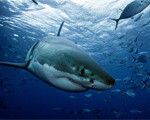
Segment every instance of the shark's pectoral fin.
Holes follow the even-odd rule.
[[[8,66],[13,67],[25,69],[27,68],[28,63],[16,63],[8,62],[4,62],[0,61],[0,65]]]

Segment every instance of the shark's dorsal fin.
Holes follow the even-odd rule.
[[[62,27],[64,23],[64,21],[63,21],[60,26],[58,31],[57,36],[60,36],[60,34]]]

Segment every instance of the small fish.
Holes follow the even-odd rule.
[[[142,71],[139,71],[136,75],[138,77],[142,77],[146,74]]]
[[[150,21],[148,21],[142,25],[144,27],[150,24]]]
[[[129,90],[127,91],[123,91],[123,93],[124,93],[131,97],[135,97],[135,92],[134,94],[133,90]]]
[[[119,79],[115,79],[116,81],[117,82],[121,82],[122,80],[118,78]]]
[[[99,92],[98,90],[97,94],[101,94],[100,90]]]
[[[139,52],[138,54],[140,55],[149,53],[145,51],[143,52]]]
[[[147,86],[147,82],[148,83],[150,79],[149,76],[145,76],[139,83],[141,84],[139,85],[143,91]]]
[[[130,54],[131,53],[135,50],[135,47],[131,47],[129,50]]]
[[[77,97],[73,96],[69,96],[70,99],[77,99]]]
[[[93,96],[93,94],[89,93],[85,94],[85,97],[89,97],[88,98]]]
[[[137,60],[137,62],[146,63],[148,60],[149,56],[143,54],[138,57],[136,59],[135,57],[131,55],[133,59],[133,62],[132,63],[136,62]]]
[[[84,95],[86,96],[84,97],[88,97],[87,98],[94,96],[93,95],[89,93]]]
[[[144,90],[146,86],[146,82],[142,80],[141,80],[140,84],[141,82],[140,86],[142,90]]]
[[[144,10],[150,3],[150,0],[134,0],[134,1],[128,4],[122,12],[119,18],[117,19],[110,19],[113,20],[117,23],[116,24],[115,31],[117,28],[118,24],[121,19],[126,19],[132,17],[137,14]]]
[[[132,109],[128,112],[133,113],[142,113],[142,111],[136,109]]]
[[[139,46],[142,47],[143,45],[143,41],[142,44],[141,42]]]
[[[24,58],[20,55],[16,56],[17,60],[18,59]]]
[[[14,33],[14,37],[19,37],[19,35],[15,34]]]
[[[120,64],[125,64],[128,60],[127,56],[126,58],[125,56],[120,62]]]
[[[134,22],[137,22],[139,19],[140,21],[140,19],[144,13],[142,13],[138,15],[134,20]]]
[[[114,93],[118,93],[122,91],[119,89],[115,89],[110,92]]]
[[[114,116],[118,118],[122,113],[122,112],[114,110],[111,112],[116,115]]]
[[[121,38],[125,37],[125,34],[121,35],[120,36],[119,34],[118,39],[123,39]]]
[[[136,37],[135,36],[134,42],[136,43],[141,33],[140,31]]]
[[[121,42],[120,44],[119,42],[119,46],[122,48],[126,48],[130,46],[132,44],[130,43]]]
[[[34,3],[38,5],[38,2],[36,0],[32,0]]]
[[[138,48],[135,48],[134,54],[138,54],[139,51]]]
[[[6,57],[8,57],[8,54],[6,53],[3,55]]]
[[[131,79],[131,77],[126,77],[122,80],[125,82],[129,82]]]

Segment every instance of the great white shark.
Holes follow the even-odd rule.
[[[60,33],[64,22],[62,22],[62,23],[57,34],[57,36],[48,36],[40,40],[33,45],[30,49],[26,57],[25,63],[20,63],[4,62],[0,61],[0,65],[4,65],[24,69],[30,72],[34,75],[48,84],[55,87],[65,91],[74,92],[81,92],[86,91],[90,89],[102,90],[106,90],[111,88],[115,85],[115,81],[100,65],[81,49],[72,42],[62,37],[60,37]]]

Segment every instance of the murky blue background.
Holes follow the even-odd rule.
[[[100,118],[104,119],[117,118],[117,119],[122,118],[150,118],[150,90],[149,75],[146,73],[150,73],[150,14],[150,6],[143,11],[132,18],[120,21],[117,31],[115,29],[115,22],[109,19],[112,18],[118,18],[125,6],[133,0],[62,0],[38,0],[38,5],[34,4],[31,0],[0,0],[0,61],[23,62],[30,47],[38,40],[48,35],[56,35],[62,21],[65,21],[61,34],[61,36],[66,38],[72,41],[85,50],[89,54],[111,74],[116,80],[116,86],[109,90],[105,91],[97,91],[91,90],[81,93],[70,93],[59,90],[48,85],[24,70],[4,66],[0,66],[0,118],[56,118],[73,118],[71,119],[80,118],[89,118],[93,119]],[[143,63],[137,61],[132,65],[133,58],[130,56],[132,55],[137,58],[143,54],[147,61]],[[144,15],[137,21],[134,20],[142,13]],[[146,81],[144,88],[142,81]],[[137,41],[135,40],[137,36]]]

